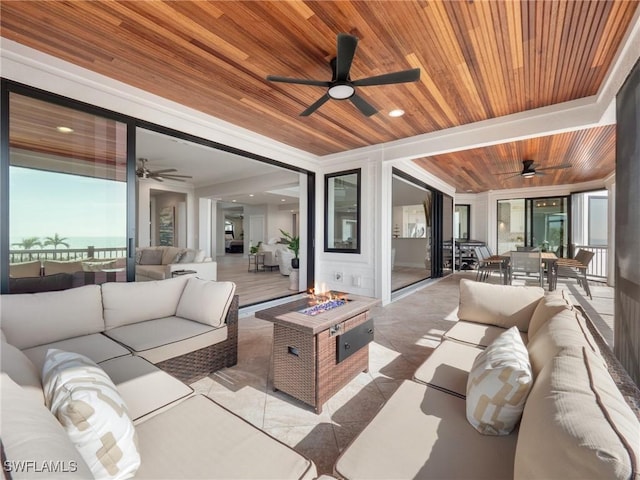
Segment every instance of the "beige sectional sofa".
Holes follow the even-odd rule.
[[[173,272],[181,270],[188,270],[195,271],[198,277],[207,280],[217,280],[217,263],[212,261],[211,257],[207,257],[203,250],[164,246],[153,246],[151,247],[142,247],[136,249],[136,277],[136,281],[146,281],[167,279],[173,277]]]
[[[238,298],[234,295],[235,285],[229,282],[210,282],[190,275],[172,279],[140,283],[107,283],[54,292],[0,296],[0,306],[2,337],[1,424],[3,455],[12,469],[12,478],[93,478],[86,459],[59,422],[46,406],[41,375],[45,361],[50,361],[52,349],[81,354],[97,364],[99,370],[106,373],[117,389],[135,430],[140,462],[135,478],[315,478],[316,470],[312,462],[202,395],[195,394],[189,386],[167,372],[189,381],[213,369],[236,364]]]
[[[639,479],[638,464],[640,456],[640,425],[637,414],[631,407],[638,404],[623,397],[609,372],[607,363],[584,317],[561,292],[545,295],[541,288],[502,286],[462,280],[460,286],[459,321],[445,334],[441,343],[415,373],[413,381],[404,381],[372,421],[342,453],[335,465],[335,475],[347,479],[414,479],[510,478],[521,479]],[[467,420],[468,379],[476,358],[511,326],[517,326],[529,357],[533,379],[519,425],[508,435],[482,435]],[[483,397],[489,404],[494,399]]]

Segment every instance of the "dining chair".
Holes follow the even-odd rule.
[[[502,269],[501,262],[491,261],[486,260],[492,255],[488,254],[488,249],[485,247],[475,247],[475,254],[477,258],[478,262],[476,281],[486,281],[493,272],[497,272],[502,275]]]
[[[526,276],[537,275],[540,287],[544,286],[543,285],[544,271],[541,256],[541,252],[537,251],[519,252],[512,252],[510,254],[509,271],[508,269],[509,279],[509,283],[512,283],[514,276],[521,274],[525,274]]]
[[[573,259],[558,259],[556,262],[553,274],[553,286],[555,287],[558,278],[575,278],[578,284],[584,289],[586,294],[592,299],[592,297],[586,274],[589,265],[594,255],[594,252],[586,250],[580,249]]]

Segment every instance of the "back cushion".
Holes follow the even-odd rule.
[[[517,441],[514,471],[514,479],[627,479],[637,478],[638,450],[640,443],[640,422],[626,403],[602,362],[587,348],[574,347],[562,351],[544,368],[535,382],[525,406]]]
[[[83,271],[83,266],[82,261],[62,261],[46,260],[43,262],[44,272],[45,275],[51,275],[61,273],[72,273],[80,271]]]
[[[41,263],[38,259],[37,261],[32,261],[28,262],[9,264],[9,274],[10,278],[39,277],[41,268]]]
[[[69,338],[101,332],[104,330],[104,325],[100,285],[87,285],[82,287],[54,292],[46,292],[30,294],[20,294],[2,295],[0,302],[0,318],[2,318],[2,328],[9,343],[21,349],[25,349]]]
[[[162,250],[151,248],[142,248],[140,255],[140,259],[135,263],[142,265],[162,265],[162,260],[163,254]]]
[[[181,258],[176,258],[180,253],[184,252],[185,249],[177,247],[162,247],[162,264],[165,265],[173,263],[177,263]]]
[[[133,282],[110,282],[102,285],[102,299],[104,307],[104,314],[106,330],[129,324],[176,315],[176,308],[188,279],[183,276],[170,279],[157,281]]]
[[[530,320],[540,299],[544,296],[544,290],[539,287],[505,286],[472,281],[463,278],[460,282],[460,300],[458,314],[459,319],[469,321],[499,326],[505,328],[517,326],[520,331],[527,332]]]
[[[566,297],[564,291],[545,295],[539,302],[532,316],[529,327],[528,332],[529,337],[534,336],[540,327],[548,320],[556,314],[566,310],[570,310],[574,307]]]
[[[44,404],[44,394],[39,372],[35,366],[27,356],[20,350],[2,340],[0,347],[0,363],[1,371],[9,375],[11,379],[23,388],[25,392],[34,398],[40,403]]]
[[[187,284],[181,297],[177,308],[176,315],[190,320],[216,327],[219,327],[223,325],[235,292],[236,285],[232,282],[223,282],[202,280],[198,278],[193,277],[188,279]]]
[[[6,462],[3,466],[16,466],[12,478],[63,478],[71,480],[93,478],[92,473],[60,424],[43,403],[34,399],[12,380],[5,372],[0,377],[0,391],[2,407],[2,443],[6,456]],[[65,469],[63,474],[61,469],[58,474],[48,473],[36,473],[32,470],[30,475],[26,470],[18,471],[18,462],[33,462],[42,469],[47,462],[51,465],[58,465]]]
[[[585,318],[576,310],[564,309],[554,315],[541,326],[533,337],[529,336],[527,347],[534,375],[536,377],[545,365],[564,348],[571,347],[586,347],[592,352],[600,356],[598,348],[586,324]]]

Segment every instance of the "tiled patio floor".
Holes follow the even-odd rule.
[[[439,343],[442,333],[450,328],[457,319],[458,285],[460,278],[475,278],[475,271],[453,275],[438,281],[385,307],[376,307],[371,312],[375,322],[375,340],[370,346],[370,372],[360,374],[325,404],[321,414],[316,415],[312,408],[281,392],[273,392],[271,373],[272,324],[252,317],[240,319],[238,364],[201,380],[192,385],[196,391],[207,395],[230,410],[312,459],[317,465],[319,474],[330,473],[340,451],[363,429],[403,380],[412,378],[413,373]],[[604,332],[612,338],[613,310],[613,289],[592,283],[593,302],[589,300],[579,286],[570,281],[565,285],[559,282],[558,288],[566,288],[572,295],[574,303],[581,304]]]

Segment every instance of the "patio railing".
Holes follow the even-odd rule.
[[[574,245],[574,252],[578,252],[580,249],[594,252],[594,256],[589,265],[587,271],[587,276],[606,279],[608,275],[608,246]]]
[[[113,259],[126,257],[127,251],[127,247],[113,247],[95,248],[93,245],[83,249],[66,249],[17,249],[9,250],[10,258],[10,263],[18,263],[36,260],[53,260],[66,261],[95,259]]]

